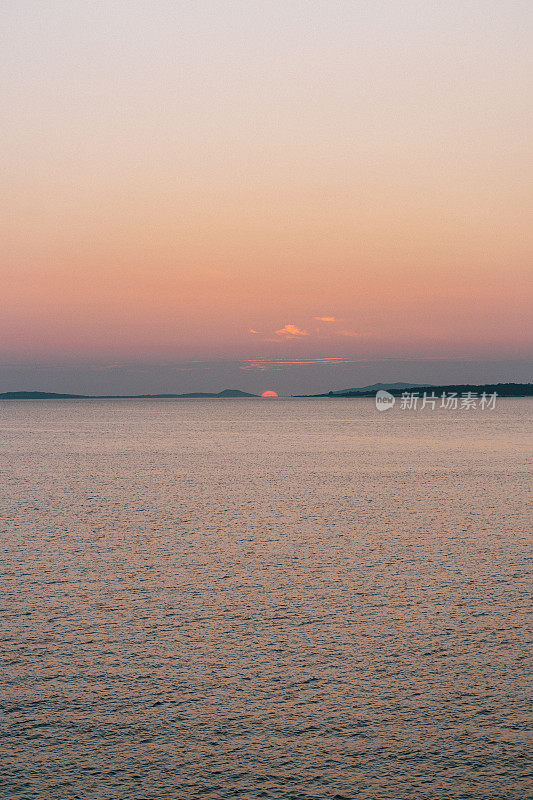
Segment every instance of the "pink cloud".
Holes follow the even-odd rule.
[[[291,338],[304,336],[308,336],[310,335],[307,331],[299,329],[296,325],[289,323],[279,330],[275,331],[276,335]]]

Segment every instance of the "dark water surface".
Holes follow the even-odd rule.
[[[527,617],[531,570],[528,461],[531,401],[503,399],[494,411],[376,411],[372,401],[17,401],[0,404],[2,531],[0,546],[2,712],[0,797],[51,800],[273,799],[524,800],[532,788],[527,776]]]

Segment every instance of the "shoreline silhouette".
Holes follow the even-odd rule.
[[[225,399],[254,398],[261,399],[259,395],[236,389],[226,389],[217,393],[201,392],[127,395],[94,395],[37,391],[11,391],[0,393],[0,400],[49,400],[58,399],[88,400],[117,399]],[[375,384],[395,396],[401,396],[404,391],[415,392],[420,395],[433,393],[436,395],[455,392],[459,395],[466,392],[491,394],[495,393],[500,397],[533,397],[533,383],[497,383],[495,384],[448,384],[444,385],[386,384]],[[377,388],[366,387],[362,389],[354,389],[307,395],[291,395],[292,399],[318,399],[367,398],[375,396]]]

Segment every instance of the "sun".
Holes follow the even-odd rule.
[[[278,397],[278,395],[275,391],[271,390],[265,390],[261,395],[261,397],[266,398],[271,398]]]

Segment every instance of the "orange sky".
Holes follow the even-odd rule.
[[[7,77],[7,122],[1,140],[4,161],[1,270],[0,359],[4,365],[180,362],[188,359],[253,362],[258,358],[388,358],[527,359],[531,353],[531,47],[531,5],[520,2],[293,2],[219,2],[43,3],[7,0],[0,12],[8,29],[4,66]]]

